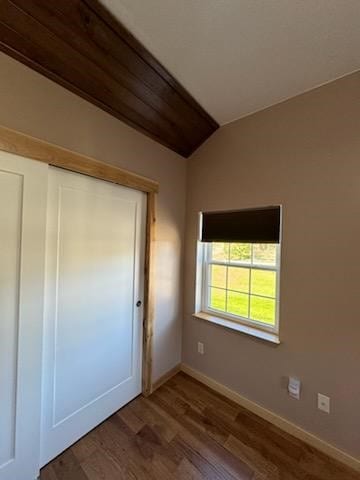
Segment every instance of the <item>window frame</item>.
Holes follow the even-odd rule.
[[[225,261],[210,261],[210,254],[212,243],[199,242],[200,254],[198,258],[200,262],[201,272],[201,280],[198,285],[201,290],[198,298],[201,313],[229,321],[237,325],[242,325],[261,332],[267,332],[278,336],[280,319],[279,320],[280,300],[280,280],[281,258],[281,242],[276,244],[276,266],[271,266],[252,262],[252,258],[250,263],[235,261],[237,262]],[[263,322],[227,312],[211,308],[209,299],[210,285],[209,279],[210,275],[210,265],[216,265],[239,268],[245,268],[249,269],[249,282],[251,282],[251,270],[264,270],[276,272],[275,295],[275,325],[269,325]],[[274,298],[254,294],[260,298]],[[227,292],[233,290],[227,289],[221,289]],[[220,242],[231,244],[236,242]],[[249,290],[249,306],[251,295]]]

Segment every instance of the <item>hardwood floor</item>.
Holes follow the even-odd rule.
[[[247,480],[360,480],[360,475],[331,459],[225,398],[183,373],[179,373],[162,386],[148,398],[138,397],[45,467],[41,473],[41,480],[176,480],[228,480],[232,479]]]

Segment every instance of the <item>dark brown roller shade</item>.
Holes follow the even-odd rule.
[[[267,207],[233,211],[211,212],[202,212],[201,242],[228,242],[251,243],[280,243],[280,226],[281,210],[280,206]]]

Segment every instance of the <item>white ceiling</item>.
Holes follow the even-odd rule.
[[[345,75],[360,68],[360,0],[102,0],[103,4],[134,34],[220,124],[224,124]]]

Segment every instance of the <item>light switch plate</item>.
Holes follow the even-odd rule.
[[[318,409],[324,412],[329,414],[330,412],[330,398],[327,396],[320,393],[318,393]]]
[[[298,378],[294,377],[289,377],[288,390],[290,396],[298,400],[300,399],[301,383],[301,382]]]

